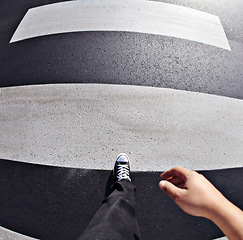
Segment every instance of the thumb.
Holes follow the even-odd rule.
[[[179,198],[179,196],[181,192],[182,190],[183,192],[183,190],[177,187],[173,184],[167,181],[163,180],[159,182],[159,186],[161,190],[174,200],[178,198]]]

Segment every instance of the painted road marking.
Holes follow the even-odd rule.
[[[29,237],[24,235],[8,229],[6,228],[2,228],[4,227],[0,226],[0,239],[17,240],[38,240],[35,238]]]
[[[105,1],[74,1],[57,3],[29,9],[18,27],[11,40],[11,43],[25,39],[48,35],[61,33],[87,31],[123,31],[162,35],[185,39],[203,43],[230,50],[230,46],[219,18],[214,15],[189,8],[172,4],[150,1],[113,1],[107,0]]]
[[[235,99],[206,94],[159,88],[117,85],[92,84],[59,84],[55,85],[47,85],[0,88],[0,158],[39,164],[47,165],[93,169],[111,169],[115,158],[121,152],[127,152],[131,158],[133,171],[160,171],[168,169],[176,165],[181,165],[188,168],[200,170],[206,170],[226,168],[242,167],[243,143],[243,101]]]

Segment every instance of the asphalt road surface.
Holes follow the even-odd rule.
[[[76,239],[86,227],[108,191],[112,180],[111,171],[116,155],[120,152],[127,152],[132,159],[132,179],[137,188],[136,197],[136,210],[142,239],[214,239],[223,237],[223,233],[210,221],[190,216],[181,211],[158,187],[160,173],[175,165],[179,165],[200,171],[230,200],[242,209],[243,153],[243,103],[243,2],[239,0],[202,1],[198,0],[175,0],[156,2],[143,0],[93,1],[5,0],[0,2],[0,213],[0,239],[24,239],[28,236],[39,239]],[[75,12],[90,9],[83,19]],[[158,14],[159,9],[165,14]]]

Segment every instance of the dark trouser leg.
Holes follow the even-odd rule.
[[[126,180],[122,180],[113,184],[113,191],[108,197],[103,200],[102,205],[93,218],[87,228],[83,233],[80,238],[80,240],[91,240],[95,239],[104,240],[135,240],[140,238],[139,230],[135,214],[134,203],[134,196],[135,188],[131,182]]]

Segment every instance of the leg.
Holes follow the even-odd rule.
[[[140,238],[139,230],[135,214],[134,203],[134,196],[135,188],[130,180],[130,175],[128,178],[121,177],[112,187],[113,191],[108,197],[103,200],[102,205],[93,218],[87,228],[83,233],[79,240],[91,240],[95,239],[104,240],[136,240]],[[130,168],[128,173],[130,174]],[[124,171],[122,172],[124,177]]]

